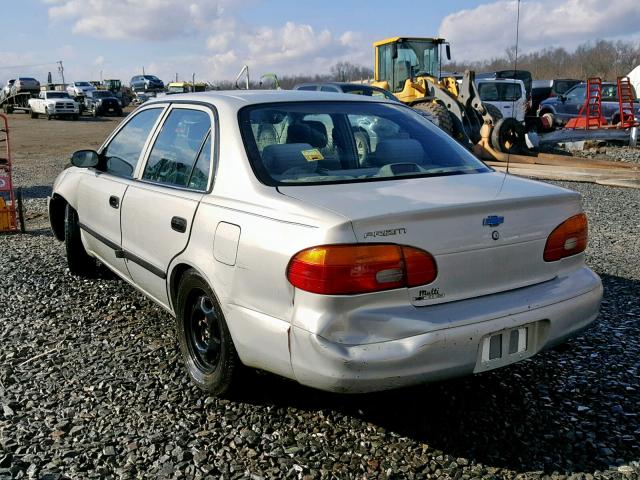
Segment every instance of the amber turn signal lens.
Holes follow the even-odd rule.
[[[309,292],[321,294],[340,295],[359,294],[429,284],[437,277],[437,267],[434,259],[428,252],[412,247],[390,244],[337,244],[313,247],[297,253],[291,260],[287,269],[287,278],[296,287]]]
[[[545,261],[550,262],[559,260],[582,252],[586,249],[588,237],[588,220],[584,213],[579,214],[571,217],[555,228],[549,236],[546,243],[543,257]]]

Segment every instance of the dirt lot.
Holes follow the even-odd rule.
[[[17,186],[29,187],[40,186],[50,186],[54,178],[67,163],[72,152],[84,148],[98,148],[109,133],[111,133],[124,117],[97,117],[81,116],[78,121],[54,119],[48,122],[45,118],[31,119],[28,114],[20,113],[8,114],[15,170],[15,182]]]

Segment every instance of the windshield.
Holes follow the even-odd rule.
[[[419,177],[486,172],[490,170],[454,140],[424,118],[405,106],[373,102],[294,102],[270,105],[256,105],[243,108],[239,115],[241,129],[247,152],[255,172],[261,181],[269,185],[290,185],[376,181],[401,177]]]
[[[156,76],[150,75],[145,75],[144,78],[148,80],[152,80],[159,81],[159,80]]]
[[[113,94],[111,92],[107,91],[95,91],[92,93],[92,97],[97,98],[108,98],[113,96]]]
[[[438,68],[438,46],[433,40],[403,40],[393,44],[388,44],[378,47],[378,79],[389,83],[392,92],[399,92],[403,90],[406,80],[412,77],[423,76],[437,76]],[[393,57],[394,44],[396,48],[396,58]]]
[[[47,98],[51,99],[54,98],[70,98],[70,96],[65,92],[48,92],[47,94]]]

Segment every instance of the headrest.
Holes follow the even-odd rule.
[[[375,155],[375,164],[381,166],[393,163],[415,163],[419,165],[424,164],[424,151],[421,144],[416,139],[389,139],[381,141],[377,144]]]
[[[328,141],[327,136],[327,131],[324,123],[317,121],[302,121],[290,125],[287,130],[287,143],[308,143],[316,148],[322,148],[326,147]]]
[[[309,143],[289,143],[287,144],[274,144],[265,146],[262,155],[263,164],[271,175],[279,175],[292,168],[299,167],[303,169],[307,168],[312,172],[315,168],[315,163],[309,162],[304,156],[302,151],[314,149]]]

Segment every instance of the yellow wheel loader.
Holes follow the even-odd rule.
[[[475,72],[466,70],[460,84],[452,77],[441,78],[441,65],[443,46],[448,60],[450,57],[450,45],[443,38],[425,38],[393,37],[374,43],[375,51],[375,77],[373,85],[383,88],[391,92],[402,102],[430,115],[442,129],[462,143],[467,144],[470,148],[485,139],[497,150],[503,152],[520,153],[526,148],[524,127],[513,118],[503,119],[498,109],[492,105],[483,104],[475,84]]]

